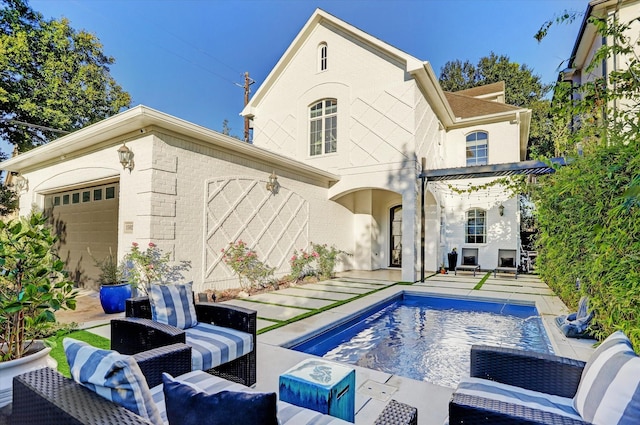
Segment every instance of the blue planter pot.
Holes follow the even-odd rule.
[[[100,301],[103,309],[106,314],[111,314],[125,311],[125,300],[131,297],[131,285],[128,283],[121,283],[123,284],[109,285],[103,285],[100,289]]]

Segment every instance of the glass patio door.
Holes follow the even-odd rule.
[[[390,250],[391,254],[390,263],[391,267],[402,267],[402,206],[397,206],[390,209]]]

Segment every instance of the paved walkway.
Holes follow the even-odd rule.
[[[552,319],[569,311],[543,282],[533,275],[521,275],[515,280],[513,275],[501,274],[494,278],[492,273],[480,289],[474,289],[486,275],[461,272],[457,274],[433,275],[424,282],[411,285],[397,285],[401,275],[396,270],[375,272],[347,272],[330,281],[304,285],[226,302],[256,310],[258,314],[258,379],[255,388],[260,391],[278,391],[278,379],[280,374],[309,356],[286,348],[304,339],[307,335],[319,333],[371,306],[405,291],[476,299],[505,301],[535,304],[541,315],[556,354],[586,360],[592,351],[593,340],[568,340],[557,329]],[[391,398],[418,407],[420,425],[441,425],[447,416],[448,402],[453,389],[355,366],[356,372],[356,424],[371,424]],[[121,316],[103,314],[95,294],[87,293],[78,299],[79,310],[58,315],[62,320],[86,323],[84,327],[108,322],[111,318]],[[91,330],[109,338],[109,326],[98,326]]]

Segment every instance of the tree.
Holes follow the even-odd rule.
[[[532,118],[530,131],[529,156],[554,156],[554,151],[550,148],[553,144],[550,138],[548,129],[551,124],[549,117],[549,101],[544,99],[551,86],[542,82],[541,77],[537,75],[525,64],[520,65],[510,61],[509,56],[492,53],[488,56],[480,58],[476,66],[467,60],[463,62],[459,60],[447,62],[441,70],[439,81],[444,91],[457,91],[502,81],[505,81],[505,103],[512,105],[532,109]]]
[[[67,19],[49,20],[29,7],[26,0],[0,0],[0,137],[18,147],[20,153],[48,142],[63,134],[52,129],[57,129],[70,132],[99,121],[130,106],[130,97],[110,75],[109,65],[114,64],[114,59],[104,54],[100,43],[96,36],[84,31],[77,31],[71,28]]]

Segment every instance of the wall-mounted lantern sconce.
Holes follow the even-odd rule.
[[[11,186],[13,187],[16,194],[20,195],[24,192],[28,192],[28,180],[24,176],[17,172],[11,172]]]
[[[266,185],[266,189],[270,192],[275,195],[278,191],[280,186],[277,180],[277,177],[274,170],[269,177]]]
[[[134,153],[127,147],[124,142],[123,145],[118,149],[119,161],[122,165],[124,169],[128,169],[130,173],[134,167],[134,160],[133,162]]]
[[[502,216],[504,215],[504,210],[505,208],[503,204],[500,204],[499,208],[498,206],[499,211],[499,215]]]

